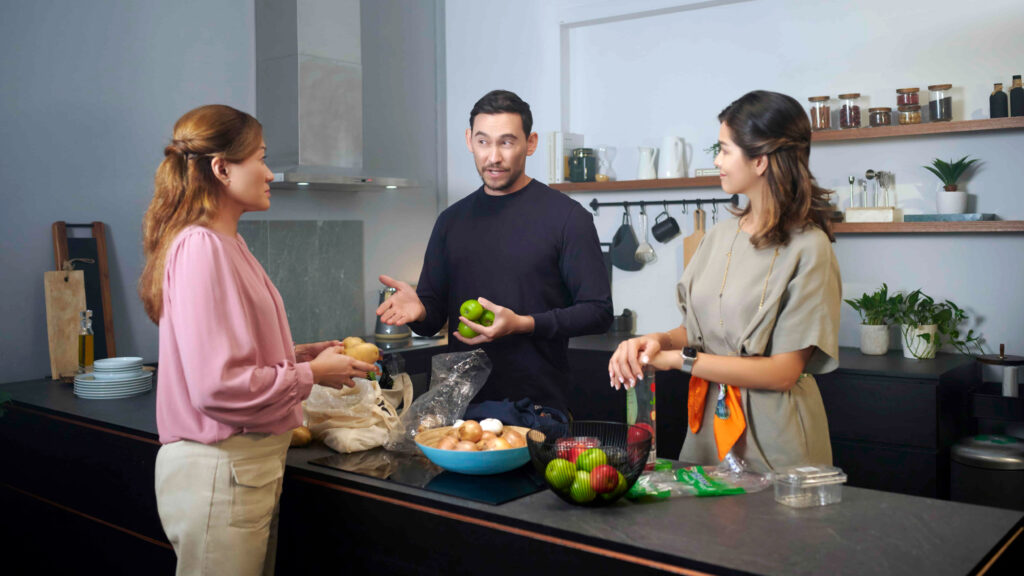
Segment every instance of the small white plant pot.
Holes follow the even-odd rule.
[[[901,326],[901,334],[903,342],[903,347],[904,357],[912,359],[930,359],[934,358],[937,350],[937,325],[933,324],[929,325],[913,326],[905,324]],[[926,334],[930,335],[927,341],[919,336]]]
[[[967,191],[951,191],[939,190],[937,193],[937,209],[939,214],[961,214],[966,212],[967,200]]]
[[[872,325],[862,324],[860,327],[860,349],[863,354],[868,355],[884,355],[888,352],[890,340],[889,329],[889,325]]]

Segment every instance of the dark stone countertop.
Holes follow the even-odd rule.
[[[288,472],[438,507],[477,517],[673,564],[694,562],[757,574],[964,574],[972,570],[1024,518],[1019,512],[849,487],[844,487],[842,503],[819,508],[795,509],[775,503],[772,490],[747,495],[717,498],[678,497],[663,501],[641,504],[623,501],[604,509],[574,508],[546,490],[496,507],[351,473],[331,470],[308,464],[308,460],[331,453],[326,447],[317,444],[288,452]],[[155,393],[119,400],[83,400],[74,396],[70,385],[44,380],[0,385],[21,408],[41,410],[72,419],[87,420],[155,438]]]

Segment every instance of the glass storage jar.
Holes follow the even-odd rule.
[[[938,85],[930,85],[928,88],[930,93],[929,110],[929,121],[933,122],[946,121],[952,120],[952,96],[950,91],[952,84],[940,84]]]
[[[811,104],[809,111],[811,127],[812,131],[823,130],[827,130],[831,128],[830,96],[815,96],[808,99]]]
[[[839,125],[840,129],[861,128],[861,110],[859,104],[860,93],[848,93],[846,94],[840,94],[838,97],[841,103],[839,114]]]
[[[897,106],[920,105],[919,96],[919,88],[907,88],[897,89]]]
[[[901,125],[917,124],[921,123],[920,105],[917,105],[898,106],[898,123]]]
[[[869,109],[869,125],[872,127],[889,126],[892,122],[891,107],[876,107]]]
[[[590,148],[577,148],[572,150],[569,165],[570,170],[569,177],[569,182],[592,182],[596,181],[597,167],[597,158],[594,149]]]

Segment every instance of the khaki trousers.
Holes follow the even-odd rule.
[[[158,453],[155,472],[155,484],[159,516],[166,534],[177,554],[177,575],[273,575],[276,556],[277,508],[282,486],[286,455],[290,440],[290,433],[273,436],[261,434],[237,435],[215,444],[207,445],[190,441],[179,441],[162,446]]]

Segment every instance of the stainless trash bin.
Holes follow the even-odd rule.
[[[951,473],[950,494],[951,500],[997,507],[1024,510],[1024,440],[1007,435],[983,434],[962,439],[951,447]]]

